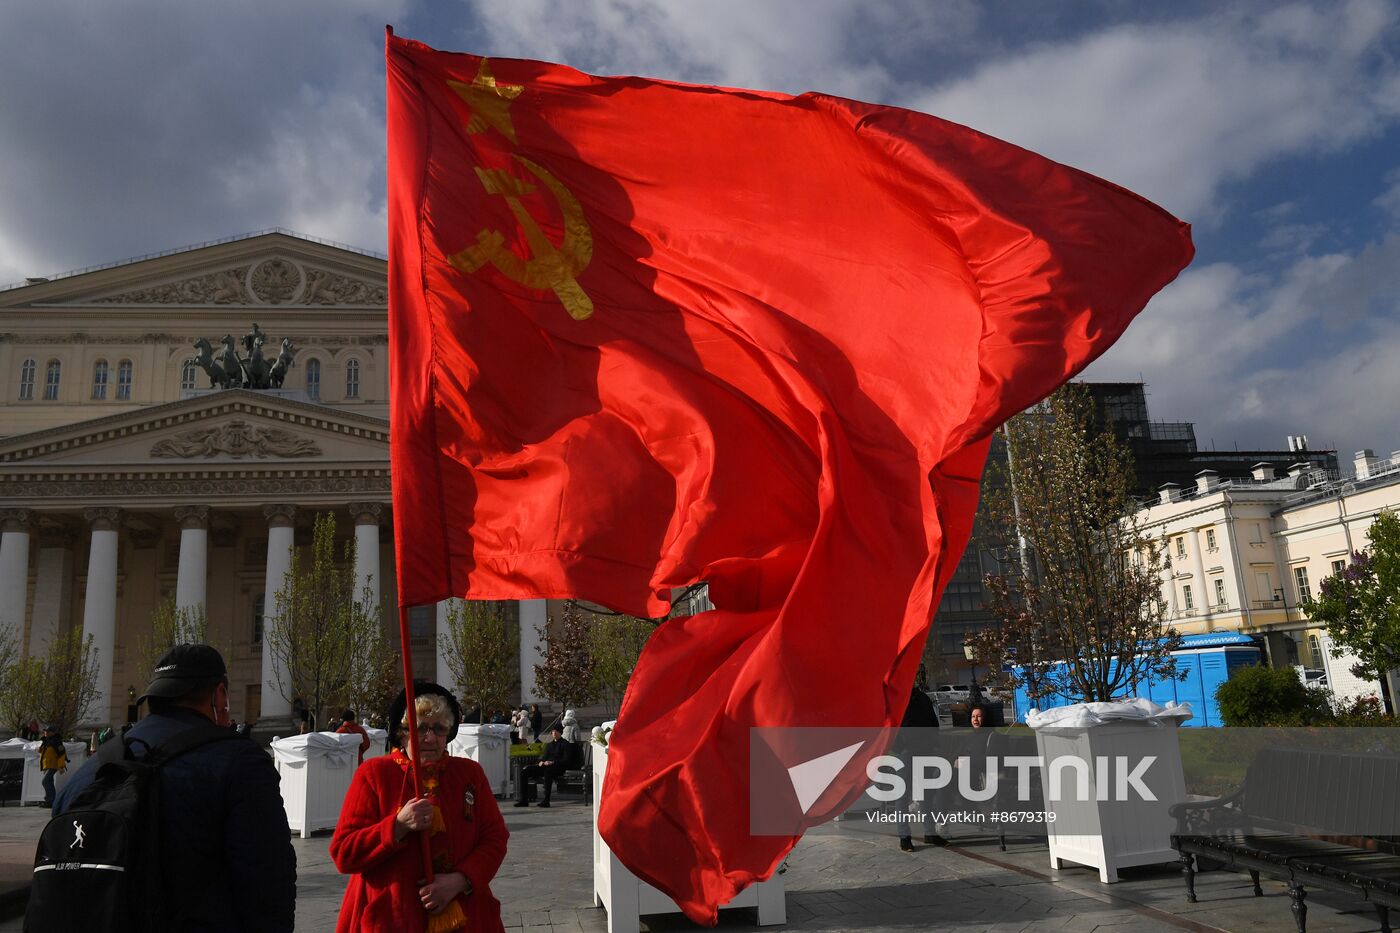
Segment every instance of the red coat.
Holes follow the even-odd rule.
[[[423,877],[421,847],[417,833],[408,833],[400,843],[394,841],[394,820],[401,806],[413,797],[412,777],[389,755],[368,760],[353,775],[330,846],[330,854],[339,871],[351,875],[339,914],[337,933],[417,933],[426,929],[427,915],[418,898],[419,879]],[[460,896],[470,933],[503,933],[500,905],[488,887],[505,857],[508,831],[482,767],[468,758],[445,757],[438,796],[449,842],[452,862],[471,882],[472,894]],[[469,788],[474,796],[469,808],[466,801]]]

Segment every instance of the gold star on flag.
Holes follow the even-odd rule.
[[[471,84],[449,80],[448,84],[472,109],[472,115],[467,124],[467,132],[474,134],[493,127],[502,133],[512,144],[516,143],[515,133],[508,109],[510,104],[524,89],[523,85],[498,84],[491,72],[487,60],[483,58],[478,72]]]

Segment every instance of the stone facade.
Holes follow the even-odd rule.
[[[154,607],[172,595],[179,605],[203,607],[212,641],[228,650],[232,714],[237,720],[284,719],[291,712],[260,639],[264,614],[272,605],[292,547],[306,544],[317,512],[336,513],[340,535],[358,543],[356,578],[376,592],[386,630],[397,641],[388,436],[387,271],[384,259],[278,232],[248,237],[0,291],[0,625],[19,638],[27,654],[42,654],[54,635],[78,627],[96,638],[104,693],[93,722],[125,722],[128,704],[149,677],[135,662]],[[195,340],[242,336],[255,322],[274,342],[288,337],[298,349],[280,390],[210,389],[205,373],[191,365]],[[435,649],[440,608],[422,607],[414,612],[414,668],[429,677],[445,669]]]

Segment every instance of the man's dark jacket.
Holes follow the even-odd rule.
[[[237,737],[198,747],[163,766],[160,773],[163,871],[173,930],[218,933],[293,933],[296,889],[296,864],[275,766],[266,751],[250,740]],[[156,746],[189,729],[216,731],[220,728],[196,712],[178,708],[146,717],[126,734],[127,741],[139,739]],[[98,762],[93,757],[68,781],[55,802],[54,814],[64,813],[93,780]],[[138,744],[132,753],[141,758],[146,750]]]
[[[561,739],[548,743],[540,760],[553,763],[545,768],[552,773],[561,774],[574,765],[575,749],[574,743]]]

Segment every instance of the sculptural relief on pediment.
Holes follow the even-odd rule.
[[[242,266],[213,272],[174,282],[124,292],[94,299],[96,303],[111,304],[223,304],[248,303],[250,299],[244,284],[250,267]]]
[[[306,272],[306,287],[300,303],[310,305],[387,305],[387,284],[370,282],[322,270],[311,269]]]
[[[211,458],[222,455],[237,459],[248,458],[292,458],[321,456],[321,447],[313,440],[284,429],[254,425],[242,419],[235,419],[220,425],[188,431],[156,442],[150,449],[150,456],[158,458]]]
[[[273,305],[341,306],[383,306],[387,304],[387,283],[380,281],[361,279],[323,269],[307,266],[288,258],[275,256],[249,264],[202,274],[185,279],[98,297],[92,300],[100,304]]]

